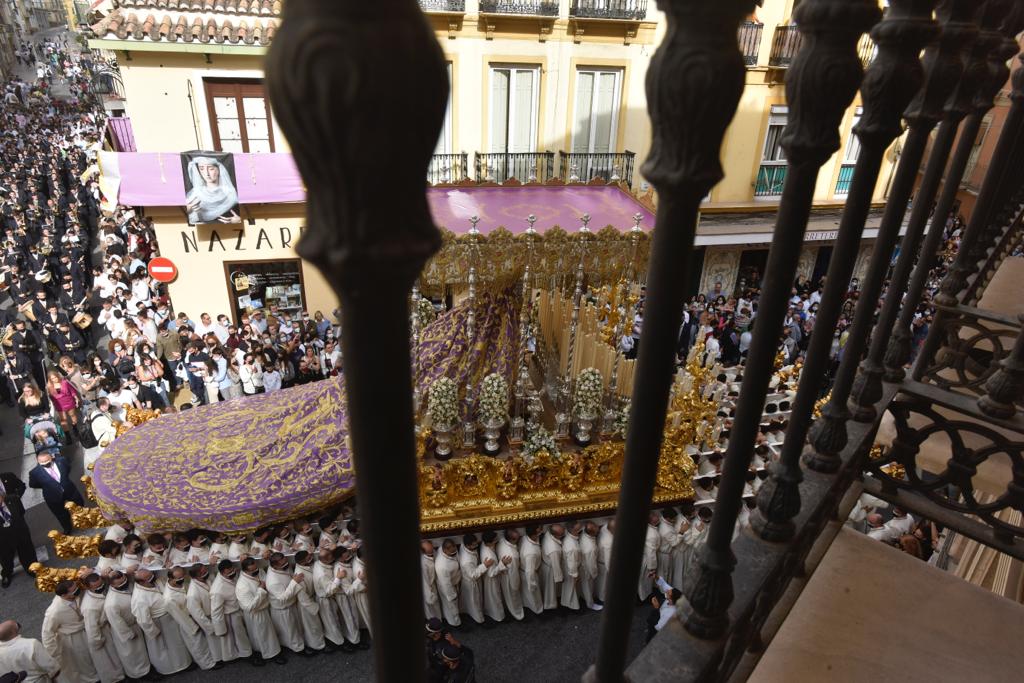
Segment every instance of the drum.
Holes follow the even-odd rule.
[[[35,278],[38,282],[43,283],[49,283],[52,278],[51,273],[47,270],[42,270],[35,273]]]
[[[36,320],[36,316],[32,308],[33,301],[27,301],[18,307],[19,312],[23,314],[27,319],[33,322],[37,321]]]
[[[92,324],[93,318],[89,313],[83,312],[78,312],[73,316],[72,321],[73,324],[80,329],[85,330]]]

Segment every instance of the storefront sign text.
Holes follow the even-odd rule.
[[[208,239],[205,244],[206,251],[213,252],[216,246],[221,251],[243,251],[267,249],[292,249],[304,230],[304,226],[299,226],[296,231],[289,227],[271,228],[261,228],[257,231],[235,228],[222,232],[217,229],[210,230]],[[201,244],[195,230],[182,231],[181,237],[185,253],[197,252],[201,251]]]

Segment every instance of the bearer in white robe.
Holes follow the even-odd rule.
[[[178,567],[169,570],[163,593],[166,608],[178,625],[182,638],[192,658],[201,669],[207,670],[220,667],[211,652],[207,638],[205,633],[189,612],[187,601],[187,594],[185,585],[187,572],[184,568]]]
[[[263,528],[255,531],[252,542],[249,545],[248,556],[259,559],[267,559],[272,551],[270,545],[272,541],[272,530],[267,528]]]
[[[104,536],[104,540],[113,540],[118,543],[122,543],[127,534],[134,533],[134,525],[126,522],[124,525],[118,524],[112,524],[107,530]]]
[[[331,551],[338,545],[338,539],[337,522],[334,517],[327,515],[318,520],[318,525],[320,529],[320,535],[318,541],[318,549],[327,547]]]
[[[674,575],[673,566],[675,550],[682,541],[682,539],[677,530],[677,522],[678,516],[676,510],[672,508],[665,508],[662,512],[658,527],[659,539],[657,570],[658,575],[668,579]]]
[[[96,683],[99,678],[89,653],[89,643],[79,603],[80,587],[76,581],[64,580],[57,584],[55,590],[56,595],[44,615],[41,633],[41,640],[48,653],[60,663],[60,675],[57,681],[69,683]]]
[[[121,568],[119,562],[122,550],[121,542],[109,539],[100,542],[98,548],[99,558],[95,566],[96,573],[102,574],[110,570]]]
[[[442,615],[436,581],[435,559],[436,551],[432,542],[425,540],[421,542],[421,577],[424,600],[424,610],[425,618],[436,618],[440,619]]]
[[[607,580],[610,564],[611,553],[614,540],[614,531],[615,521],[613,517],[600,530],[598,537],[598,574],[596,584],[597,599],[603,603],[605,601]]]
[[[295,576],[302,576],[301,589],[297,595],[299,606],[299,613],[302,625],[303,637],[307,648],[317,652],[322,652],[328,648],[325,638],[324,626],[319,615],[320,610],[315,591],[313,571],[314,555],[308,551],[302,550],[295,555]]]
[[[222,559],[227,558],[234,562],[240,562],[242,557],[250,554],[248,538],[245,534],[232,536],[226,555]]]
[[[287,661],[282,654],[279,640],[270,615],[270,599],[264,582],[260,580],[260,571],[255,558],[249,557],[241,562],[242,573],[236,584],[236,596],[241,609],[250,641],[263,660],[273,659],[276,663],[283,664]]]
[[[142,540],[136,534],[130,534],[125,537],[123,545],[123,551],[119,559],[118,564],[121,570],[131,575],[142,563]]]
[[[211,614],[210,584],[207,582],[209,569],[207,565],[193,565],[188,571],[190,578],[186,591],[185,605],[189,614],[202,631],[212,658],[217,662],[224,662],[224,654],[221,639],[216,636]]]
[[[481,579],[489,568],[480,562],[479,551],[479,541],[474,534],[465,534],[459,553],[459,562],[462,578],[460,593],[460,604],[463,612],[467,614],[477,623],[484,623],[484,618]]]
[[[161,593],[155,584],[155,577],[152,572],[146,569],[140,569],[135,576],[135,587],[132,595],[131,608],[138,624],[144,633],[150,660],[157,672],[163,675],[168,675],[185,670],[191,665],[192,659],[184,642],[176,621],[168,610]]]
[[[216,565],[221,559],[227,558],[230,547],[228,536],[222,533],[216,533],[210,547],[210,551],[208,564]]]
[[[168,559],[168,546],[166,537],[160,534],[154,533],[147,537],[147,546],[142,556],[142,564],[151,569],[165,566]]]
[[[578,592],[582,563],[579,542],[583,524],[577,521],[571,523],[562,543],[562,554],[564,566],[564,574],[562,583],[560,605],[575,610],[579,610],[579,601]]]
[[[370,612],[366,566],[358,549],[351,564],[355,577],[348,592],[356,609],[361,624],[372,635],[372,624],[370,618]]]
[[[229,559],[223,559],[218,565],[218,574],[210,586],[210,619],[213,625],[215,637],[218,643],[222,661],[226,662],[253,656],[252,646],[241,609],[237,599],[237,569]]]
[[[86,633],[90,646],[90,654],[95,668],[102,683],[115,683],[124,679],[125,673],[115,646],[110,635],[110,627],[104,611],[107,585],[104,579],[98,574],[92,573],[85,576],[82,581],[86,589],[80,605]]]
[[[342,583],[334,566],[332,549],[325,546],[320,549],[317,554],[317,559],[312,569],[313,584],[326,639],[348,652],[353,650],[351,644],[346,642],[343,630],[343,622],[339,606],[335,598],[336,594],[341,590]]]
[[[698,571],[700,562],[700,554],[707,537],[713,512],[709,506],[700,506],[697,516],[690,528],[684,535],[684,542],[690,546],[689,556],[685,572],[687,576]]]
[[[305,649],[298,603],[298,593],[302,590],[300,583],[305,579],[301,576],[294,574],[289,565],[288,559],[280,552],[273,552],[270,557],[270,565],[266,575],[266,590],[269,596],[270,608],[270,616],[275,628],[280,644],[297,654],[302,654]]]
[[[187,535],[181,534],[176,534],[173,539],[173,544],[168,551],[165,563],[166,566],[185,566],[191,563],[189,559],[191,550],[191,543]]]
[[[110,635],[126,675],[130,678],[140,679],[150,674],[151,666],[144,636],[131,610],[131,587],[127,576],[118,570],[108,576],[109,588],[104,604],[104,613],[110,626]]]
[[[659,530],[660,516],[657,512],[650,512],[645,540],[641,569],[638,584],[638,596],[641,601],[646,601],[653,591],[654,581],[653,577],[658,571],[658,554],[660,542]]]
[[[188,552],[187,564],[209,564],[211,552],[209,548],[209,539],[203,532],[195,531],[192,535]]]
[[[341,589],[335,594],[334,598],[341,614],[346,638],[361,648],[360,618],[358,609],[352,596],[354,592],[352,585],[355,579],[352,561],[354,556],[354,551],[344,546],[337,546],[333,554],[337,559],[335,566],[341,582]]]
[[[459,596],[459,590],[462,579],[457,547],[452,539],[445,539],[441,548],[441,552],[437,554],[435,565],[436,582],[442,609],[445,619],[450,626],[457,627],[461,625],[458,602]]]
[[[278,528],[276,537],[273,538],[270,548],[272,552],[289,553],[293,552],[293,535],[292,528],[286,524]]]
[[[522,601],[524,606],[536,614],[543,613],[543,599],[541,586],[540,571],[542,563],[542,551],[539,539],[543,529],[540,525],[532,525],[526,527],[520,546],[521,573],[522,577],[521,587]]]
[[[683,509],[677,520],[676,531],[680,541],[673,550],[672,569],[672,577],[663,577],[674,586],[683,586],[684,579],[688,568],[692,546],[691,542],[693,535],[689,533],[692,525],[697,519],[696,509],[690,505]]]
[[[580,537],[579,543],[581,562],[579,584],[579,593],[585,605],[592,610],[601,610],[602,606],[595,602],[596,592],[596,583],[598,575],[598,539],[599,527],[593,522],[588,521],[585,525],[584,532]]]
[[[518,548],[519,532],[515,529],[506,529],[500,537],[497,544],[496,553],[506,566],[506,571],[502,572],[499,576],[504,603],[509,613],[517,620],[522,620],[524,616],[521,590],[520,557]]]
[[[0,671],[9,672],[26,672],[25,683],[48,683],[60,670],[60,663],[50,655],[39,640],[20,636],[20,625],[12,619],[0,623]]]
[[[310,552],[314,551],[317,546],[313,536],[313,528],[311,524],[308,520],[300,520],[295,522],[295,526],[296,534],[293,543],[293,547],[296,552],[303,550]]]
[[[487,531],[483,533],[483,542],[480,548],[480,556],[482,563],[486,568],[486,572],[482,579],[483,585],[483,599],[485,615],[496,621],[502,621],[506,615],[502,600],[501,578],[508,570],[512,558],[505,558],[505,561],[498,557],[497,550],[498,535],[493,531]]]
[[[541,543],[542,556],[541,573],[541,580],[543,595],[543,609],[556,609],[559,604],[561,586],[564,576],[562,545],[565,534],[563,525],[554,524],[550,526]]]

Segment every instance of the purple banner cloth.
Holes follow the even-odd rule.
[[[129,117],[110,117],[108,120],[108,126],[118,152],[136,152],[136,147],[132,125]]]
[[[596,231],[610,225],[624,232],[633,226],[633,214],[642,214],[641,226],[647,231],[653,228],[654,215],[627,192],[616,186],[569,186],[433,187],[428,189],[428,199],[436,225],[456,233],[469,232],[469,217],[476,215],[481,219],[477,229],[486,234],[502,226],[516,234],[527,230],[526,217],[532,213],[537,216],[537,228],[542,231],[557,225],[570,233],[579,228],[582,214],[591,214],[590,227]],[[125,153],[116,155],[120,178],[119,203],[130,206],[180,206],[184,204],[184,185],[178,153]],[[234,154],[240,204],[305,202],[305,188],[290,153]]]

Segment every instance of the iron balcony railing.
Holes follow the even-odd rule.
[[[418,0],[420,6],[423,11],[429,13],[443,13],[456,14],[465,12],[465,0]]]
[[[802,44],[802,37],[795,24],[777,25],[774,33],[769,61],[769,66],[785,68],[789,67]]]
[[[776,197],[781,196],[787,173],[788,166],[785,162],[761,162],[755,184],[754,193],[754,197]]]
[[[599,178],[607,182],[623,182],[628,186],[632,185],[633,172],[636,154],[628,150],[622,153],[568,153],[563,151],[559,151],[559,177],[568,182],[587,182],[595,178]]]
[[[569,13],[571,17],[586,18],[615,19],[635,21],[641,21],[646,17],[647,9],[647,0],[573,0]]]
[[[757,64],[764,26],[763,23],[750,21],[743,22],[740,26],[738,32],[738,40],[741,54],[743,55],[744,63],[748,66],[756,66]]]
[[[780,26],[773,37],[772,65],[793,67],[792,117],[781,144],[791,165],[765,170],[764,188],[781,193],[749,348],[723,454],[713,519],[683,583],[674,619],[629,663],[636,604],[685,302],[694,276],[688,254],[695,246],[700,201],[721,178],[721,141],[741,99],[745,74],[735,35],[749,7],[737,0],[685,4],[687,22],[671,22],[646,77],[653,140],[644,172],[659,196],[646,279],[647,288],[599,640],[589,681],[728,681],[743,657],[770,647],[769,618],[864,468],[864,489],[1018,559],[1024,559],[1024,528],[1011,514],[1024,508],[1024,469],[1012,468],[1002,495],[980,503],[972,481],[989,456],[1024,460],[1020,408],[1024,369],[1024,334],[1017,323],[977,308],[993,271],[1024,232],[1024,69],[1014,73],[1009,107],[971,215],[954,252],[945,256],[941,239],[983,118],[1007,80],[1022,17],[1012,11],[975,13],[972,3],[951,3],[940,42],[932,3],[905,3],[882,19],[878,3],[868,0],[801,0],[793,15],[810,38],[794,63],[799,38],[792,25]],[[443,52],[419,12],[395,11],[391,4],[296,2],[284,20],[268,54],[267,81],[276,116],[292,146],[313,206],[298,252],[322,270],[341,301],[348,431],[337,436],[354,461],[373,635],[375,676],[384,683],[417,683],[424,680],[422,562],[418,549],[418,464],[410,383],[409,292],[442,239],[431,218],[420,169],[379,184],[380,159],[424,166],[443,122],[446,78]],[[843,120],[861,82],[859,40],[879,20],[878,58],[867,68],[873,91],[864,101],[865,134],[850,182],[785,435],[745,527],[737,525],[795,277],[819,173],[833,152]],[[830,352],[887,150],[902,131],[902,115],[909,124],[827,401],[815,414],[832,361]],[[547,179],[553,175],[554,154],[475,154],[477,179]],[[332,41],[340,27],[354,36],[365,30],[404,36],[376,61],[360,59],[362,44]],[[926,481],[917,457],[933,434],[941,439],[942,470]],[[891,412],[898,437],[879,461],[869,458],[883,415]],[[922,301],[936,311],[923,345],[915,348],[912,326]],[[943,107],[967,80],[963,74],[977,74],[967,107]],[[973,343],[960,330],[979,326],[1010,328]],[[374,140],[376,155],[354,153],[351,140]],[[946,273],[934,297],[924,297],[938,266]],[[338,87],[353,88],[361,107],[335,95]],[[308,43],[322,40],[332,49],[309,52]],[[978,366],[949,367],[960,355]],[[882,68],[902,74],[896,79],[870,70]],[[393,78],[375,78],[383,66]]]
[[[452,154],[433,154],[427,172],[427,181],[432,185],[458,183],[469,179],[468,153],[463,152]]]
[[[838,196],[844,196],[848,195],[852,181],[855,167],[855,164],[841,164],[839,175],[835,187],[834,194]]]
[[[545,182],[555,177],[555,154],[551,152],[509,153],[478,153],[474,153],[474,173],[477,181],[503,183],[511,179],[524,183],[533,182]]]
[[[559,9],[558,2],[549,0],[480,0],[479,9],[480,14],[503,14],[536,16],[557,17]]]

